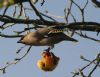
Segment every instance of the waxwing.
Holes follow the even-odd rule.
[[[73,38],[68,36],[63,32],[59,29],[44,27],[46,28],[41,28],[33,32],[30,32],[23,36],[18,42],[18,43],[22,43],[27,45],[36,46],[53,46],[55,44],[59,43],[63,41],[67,41],[78,42],[77,40]]]

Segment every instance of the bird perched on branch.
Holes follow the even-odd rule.
[[[56,44],[59,43],[63,41],[67,41],[78,42],[77,40],[68,36],[64,33],[63,32],[62,30],[64,29],[58,29],[50,27],[44,27],[46,28],[41,28],[33,32],[30,32],[22,37],[18,42],[18,43],[22,43],[27,45],[38,46],[49,46],[53,47],[55,43]]]
[[[38,60],[37,65],[38,68],[44,71],[53,71],[57,66],[60,58],[56,56],[51,52],[43,52],[42,57],[42,59],[40,60]]]

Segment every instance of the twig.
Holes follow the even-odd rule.
[[[7,35],[0,33],[1,38],[2,37],[9,38],[13,38],[22,37],[24,35]]]
[[[43,6],[43,5],[45,1],[46,0],[42,0],[41,6]]]
[[[97,42],[100,43],[100,40],[87,36],[86,34],[84,35],[81,33],[75,32],[76,34],[84,38],[86,38]]]
[[[72,74],[74,74],[73,77],[75,77],[77,75],[81,74],[82,77],[91,77],[91,76],[96,69],[98,66],[99,68],[100,58],[100,53],[99,53],[96,58],[91,61],[90,61],[86,59],[82,56],[81,55],[81,59],[82,59],[89,62],[89,64],[88,64],[82,68],[78,70],[80,71],[78,72],[74,72],[76,73],[72,72]],[[92,71],[90,71],[88,76],[85,76],[83,72],[83,70],[84,70],[92,64],[96,64],[94,68],[93,67]],[[97,63],[94,62],[97,61]],[[99,59],[99,60],[98,61],[98,59]]]
[[[100,63],[99,59],[98,61],[97,59],[97,64],[95,66],[92,70],[93,71],[90,71],[89,75],[86,77],[91,77],[91,76],[96,69]],[[100,53],[99,53],[96,58],[96,59],[100,58]]]
[[[9,62],[5,63],[7,64],[5,67],[1,68],[0,69],[3,73],[4,75],[6,73],[6,69],[9,67],[18,63],[25,57],[27,56],[32,46],[30,46],[27,51],[21,58],[16,58],[13,62]]]
[[[20,58],[16,58],[15,61],[17,61],[15,64],[19,63],[24,57],[26,57],[32,47],[33,46],[30,46],[25,54]]]
[[[96,0],[92,0],[92,1],[96,6],[100,8],[100,2]]]
[[[16,53],[18,54],[18,52],[19,54],[21,50],[25,47],[27,47],[25,46],[27,45],[23,46],[19,49],[18,49]]]
[[[96,59],[93,60],[88,64],[87,65],[80,69],[80,71],[82,71],[92,64]],[[79,75],[79,72],[74,73],[72,72],[74,74],[73,77],[76,77],[74,76]]]
[[[33,9],[34,10],[36,15],[40,18],[40,20],[44,22],[45,21],[42,16],[41,16],[39,12],[32,3],[31,0],[29,0],[29,3],[30,5]]]
[[[95,58],[94,61],[91,61],[87,59],[82,56],[81,55],[81,59],[85,61],[90,62],[90,63],[93,62],[93,64],[98,64],[95,62],[96,60]],[[98,65],[99,66],[100,68],[100,65]]]

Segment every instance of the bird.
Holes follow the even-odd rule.
[[[42,55],[42,59],[40,60],[38,60],[37,65],[38,68],[46,72],[49,71],[53,71],[57,66],[59,62],[60,58],[56,56],[51,52],[43,52]]]
[[[54,48],[54,45],[61,42],[62,41],[68,41],[79,42],[77,40],[68,36],[59,29],[57,29],[50,27],[43,27],[45,28],[40,28],[33,32],[30,32],[23,36],[17,43],[22,43],[27,45],[36,46],[48,46],[52,48]]]
[[[30,32],[23,36],[21,38],[18,42],[17,40],[17,43],[21,43],[26,45],[37,46],[48,46],[52,48],[54,47],[54,45],[59,43],[63,41],[68,41],[77,42],[79,41],[67,35],[60,29],[58,29],[50,27],[42,27],[44,28],[40,28],[34,31],[35,32]]]
[[[44,71],[49,71],[49,70],[45,65],[45,64],[42,60],[38,60],[37,65],[38,68]]]
[[[43,52],[42,55],[42,60],[45,64],[51,71],[55,69],[58,64],[58,63],[60,59],[60,58],[54,55],[54,53],[53,53],[49,51],[50,52]]]

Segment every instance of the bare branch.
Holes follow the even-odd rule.
[[[36,14],[40,19],[40,20],[44,22],[45,21],[43,17],[41,16],[39,12],[32,3],[31,0],[29,0],[30,6],[32,7]]]
[[[92,0],[92,1],[96,6],[100,8],[100,2],[96,0]]]
[[[76,75],[81,75],[83,77],[91,77],[91,76],[93,73],[97,68],[98,67],[100,67],[99,63],[100,64],[100,53],[99,53],[96,58],[92,60],[93,61],[88,60],[82,56],[80,58],[84,60],[85,61],[89,62],[89,64],[87,64],[87,65],[80,69],[79,68],[79,72],[72,72],[73,75],[74,73],[73,77],[78,76]],[[95,64],[95,67],[90,71],[89,72],[88,76],[85,76],[83,71],[92,64]],[[99,60],[96,59],[98,59],[99,57]],[[96,64],[95,62],[96,60]]]
[[[100,40],[90,37],[85,34],[85,35],[81,33],[75,32],[76,34],[84,38],[86,38],[97,42],[100,43]]]
[[[8,62],[5,64],[7,65],[2,68],[0,68],[0,71],[2,71],[4,75],[6,73],[6,69],[9,67],[18,63],[25,57],[27,56],[32,46],[30,46],[27,51],[21,58],[17,58],[13,61],[12,62]]]
[[[100,61],[98,60],[96,65],[95,66],[92,70],[92,72],[91,70],[89,74],[88,77],[92,77],[91,76],[96,69],[100,63]],[[100,53],[98,54],[96,59],[100,58]]]
[[[0,33],[1,38],[2,37],[9,38],[13,38],[22,37],[24,35],[7,35]]]

